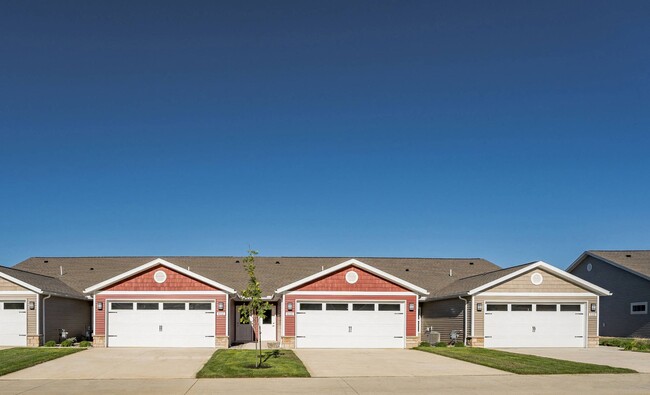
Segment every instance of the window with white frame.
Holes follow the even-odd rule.
[[[630,314],[647,314],[647,307],[648,303],[646,302],[634,302],[630,304]]]

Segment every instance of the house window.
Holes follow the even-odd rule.
[[[647,302],[634,302],[630,304],[630,314],[636,315],[637,314],[647,314]]]

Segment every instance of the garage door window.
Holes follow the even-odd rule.
[[[400,305],[398,304],[379,304],[378,306],[378,310],[381,311],[400,311]]]
[[[373,304],[353,304],[353,310],[356,311],[375,311],[375,305]]]
[[[212,306],[211,307],[211,303],[189,303],[189,310],[211,310]]]
[[[322,304],[320,303],[301,303],[299,309],[302,311],[315,311],[322,310]]]
[[[580,312],[581,310],[581,306],[579,305],[564,305],[564,304],[560,306],[560,311],[565,312]]]
[[[159,303],[137,303],[137,310],[159,310]]]
[[[541,312],[556,312],[557,310],[557,305],[545,305],[540,304],[536,305],[536,311]]]
[[[528,304],[512,304],[511,307],[511,311],[515,312],[528,311],[532,311],[532,305]]]
[[[25,303],[23,302],[5,302],[4,305],[4,309],[7,310],[23,310],[25,307]]]
[[[508,311],[508,305],[506,304],[488,304],[486,310],[486,311],[490,312],[495,311]]]
[[[163,303],[163,310],[185,310],[185,303],[177,302],[173,303]]]
[[[133,310],[133,303],[111,303],[111,310]]]
[[[326,310],[331,311],[348,311],[348,304],[343,304],[339,303],[335,304],[327,303],[326,306]]]

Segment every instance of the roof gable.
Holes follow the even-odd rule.
[[[645,279],[650,281],[650,250],[620,250],[616,251],[594,250],[589,250],[580,255],[567,269],[567,272],[572,272],[578,266],[589,256]]]
[[[93,293],[107,288],[128,279],[132,278],[157,266],[162,266],[170,269],[185,276],[232,294],[236,292],[234,289],[224,285],[176,265],[161,258],[158,258],[135,268],[122,273],[85,289],[83,293]]]
[[[389,282],[400,286],[400,287],[418,294],[425,295],[429,294],[428,291],[415,285],[360,261],[356,259],[351,259],[306,277],[287,285],[277,289],[276,293],[285,293],[324,278],[341,271],[346,268],[351,267],[356,267],[364,271]]]

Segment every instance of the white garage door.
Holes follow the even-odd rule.
[[[484,319],[485,347],[491,348],[506,347],[586,347],[585,305],[577,303],[487,303]]]
[[[405,316],[403,303],[349,302],[332,301],[328,302],[299,302],[296,314],[296,348],[405,348]]]
[[[2,300],[0,303],[0,346],[26,346],[27,342],[27,325],[26,302],[23,300],[19,301],[11,300]]]
[[[215,315],[213,302],[189,301],[167,301],[163,302],[153,301],[114,301],[109,303],[108,320],[108,347],[215,347]]]

